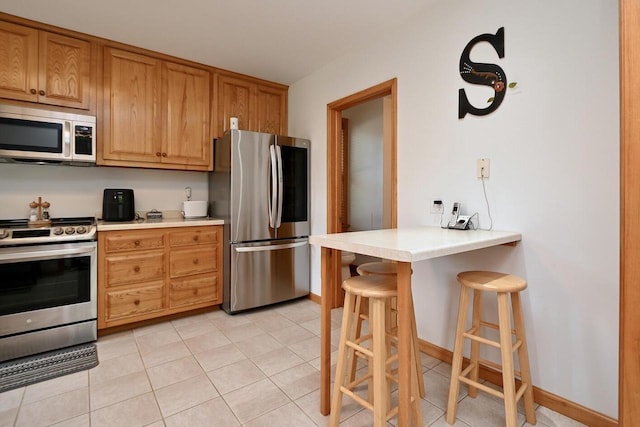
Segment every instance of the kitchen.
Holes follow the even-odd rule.
[[[395,76],[399,81],[400,102],[398,115],[399,225],[437,223],[426,208],[431,199],[460,200],[472,209],[483,213],[482,195],[474,175],[476,157],[492,158],[492,173],[488,192],[498,211],[496,228],[522,231],[523,246],[494,266],[525,273],[530,282],[527,320],[535,353],[533,359],[534,383],[541,388],[603,414],[617,419],[618,241],[618,99],[615,85],[592,85],[589,81],[609,81],[618,74],[617,8],[609,2],[580,3],[565,1],[555,4],[553,10],[532,5],[515,6],[505,2],[470,9],[461,2],[432,5],[427,14],[350,55],[290,85],[288,134],[304,136],[317,143],[312,148],[312,226],[312,233],[323,233],[325,213],[324,189],[325,171],[326,104],[342,97]],[[205,179],[200,172],[170,172],[170,178],[158,171],[118,169],[112,171],[92,170],[101,185],[92,186],[85,172],[62,168],[45,168],[25,173],[26,166],[2,165],[2,218],[26,216],[29,201],[41,194],[50,200],[56,215],[77,214],[63,210],[85,200],[94,200],[87,213],[100,209],[100,190],[122,182],[135,182],[141,209],[178,209],[186,186],[192,186],[195,198],[206,197]],[[455,115],[458,88],[463,87],[455,68],[461,49],[473,35],[495,31],[500,25],[506,28],[507,50],[504,67],[519,84],[521,93],[508,94],[502,107],[491,117],[458,121]],[[496,249],[483,254],[455,256],[437,263],[417,263],[414,274],[422,281],[442,284],[414,288],[415,298],[423,304],[417,314],[421,338],[450,349],[450,328],[428,326],[450,324],[455,302],[444,279],[468,265],[486,266],[486,257],[500,252]],[[319,252],[312,251],[312,293],[319,294]],[[543,158],[540,169],[533,168],[530,159]],[[429,60],[433,55],[447,59],[443,64]],[[160,197],[167,202],[165,206],[156,205]],[[437,74],[433,82],[424,77]],[[525,190],[529,198],[518,197]],[[420,100],[437,99],[432,104]]]

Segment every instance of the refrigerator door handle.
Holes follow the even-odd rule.
[[[277,245],[261,246],[243,247],[238,247],[234,250],[239,253],[254,252],[270,251],[286,249],[294,248],[303,246],[308,245],[308,242],[300,242],[292,243]]]
[[[277,188],[278,182],[276,153],[274,145],[270,145],[270,160],[271,182],[271,192],[268,209],[269,215],[269,224],[271,228],[276,228],[277,204]]]
[[[283,193],[283,183],[282,160],[281,147],[278,145],[276,145],[277,162],[278,172],[278,208],[277,212],[275,228],[279,228],[281,224],[282,215]]]

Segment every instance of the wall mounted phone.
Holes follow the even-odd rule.
[[[460,203],[454,202],[452,210],[450,219],[447,227],[451,229],[455,229],[464,230],[469,228],[470,224],[470,216],[466,215],[460,215]]]

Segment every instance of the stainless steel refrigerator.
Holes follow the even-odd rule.
[[[310,140],[241,130],[230,130],[214,143],[214,171],[209,173],[209,199],[211,216],[224,219],[223,309],[230,313],[251,309],[308,295],[310,288],[310,253],[308,239],[310,228],[309,214],[310,202],[309,194]]]

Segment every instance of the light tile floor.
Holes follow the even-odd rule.
[[[49,426],[67,427],[190,426],[304,427],[328,425],[328,418],[319,413],[319,395],[320,305],[304,299],[268,308],[231,316],[219,310],[102,337],[97,342],[100,363],[96,368],[0,394],[0,426],[30,427]],[[448,426],[444,420],[450,366],[423,354],[422,363],[427,396],[422,402],[424,426]],[[503,406],[498,399],[480,392],[476,399],[468,398],[462,386],[456,426],[479,427],[504,425]],[[345,399],[341,425],[347,427],[373,425],[370,412]],[[581,424],[543,407],[537,407],[538,427],[577,426]],[[341,312],[338,308],[333,314],[333,343],[337,342]],[[520,424],[526,426],[523,415],[519,415]]]

